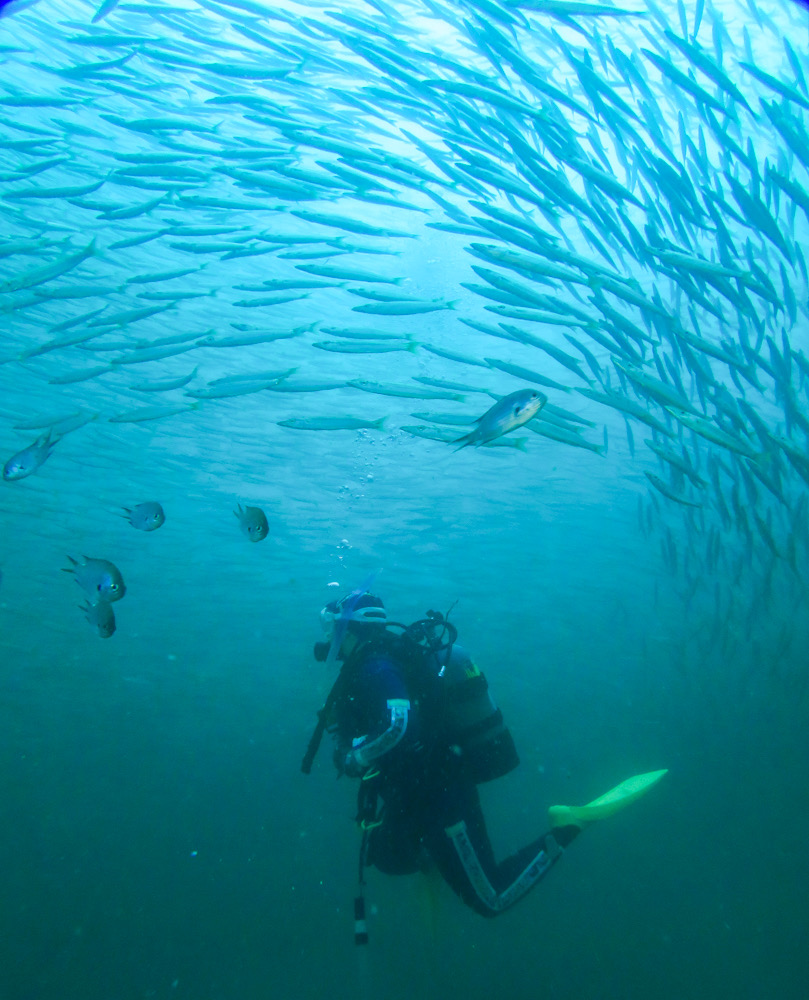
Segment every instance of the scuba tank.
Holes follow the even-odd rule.
[[[497,708],[484,675],[476,666],[463,648],[453,644],[446,652],[442,652],[433,657],[440,667],[438,676],[444,689],[444,734],[447,741],[465,761],[468,770],[475,783],[480,784],[503,776],[518,766],[519,759],[513,739],[503,720],[502,712]]]
[[[456,645],[457,629],[440,612],[428,611],[427,617],[408,625],[386,621],[384,637],[374,640],[379,648],[399,657],[404,665],[435,741],[443,744],[464,760],[469,775],[477,785],[503,776],[518,766],[519,759],[513,739],[492,697],[485,677],[462,647]],[[333,722],[333,711],[340,699],[345,697],[351,663],[344,665],[325,704],[318,714],[319,719],[302,764],[303,773],[309,773],[323,735]],[[321,660],[324,650],[316,648],[315,657]]]
[[[402,638],[417,643],[421,651],[421,672],[428,675],[428,698],[437,697],[440,703],[440,727],[442,740],[464,760],[469,774],[477,785],[503,776],[518,766],[519,759],[513,739],[491,695],[487,680],[464,649],[456,644],[457,630],[440,612],[428,611],[426,619],[414,623],[405,629]]]

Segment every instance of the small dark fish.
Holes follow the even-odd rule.
[[[234,513],[240,524],[241,529],[251,542],[258,542],[266,538],[269,532],[269,526],[266,516],[261,508],[248,506],[243,507],[240,503]]]
[[[134,528],[144,531],[154,531],[165,523],[165,513],[160,503],[155,501],[140,503],[131,509],[124,506],[125,516]]]
[[[471,445],[478,446],[489,442],[526,423],[537,414],[547,401],[547,397],[535,390],[521,389],[503,397],[481,416],[476,420],[477,425],[471,432],[451,442],[459,445],[459,449]]]
[[[15,481],[26,477],[36,471],[45,461],[49,456],[58,439],[52,439],[49,431],[30,445],[13,456],[5,464],[3,471],[3,479],[7,481]]]
[[[120,600],[126,594],[126,588],[121,573],[113,563],[103,559],[97,559],[83,556],[83,563],[79,563],[71,557],[67,556],[73,566],[62,569],[66,572],[73,573],[77,582],[95,602],[102,600],[109,602]]]
[[[98,635],[103,638],[111,637],[117,628],[113,609],[109,601],[103,599],[94,604],[87,601],[79,609],[85,612],[85,618],[96,630]]]

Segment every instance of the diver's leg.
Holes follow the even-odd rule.
[[[423,860],[419,827],[414,816],[404,808],[397,797],[390,797],[383,805],[380,824],[370,829],[365,863],[388,875],[414,874],[421,869]]]
[[[537,884],[562,854],[562,847],[552,835],[546,834],[499,864],[495,861],[476,787],[470,780],[458,780],[444,790],[444,796],[425,837],[425,845],[446,881],[468,905],[484,916],[493,917],[513,905]]]
[[[476,786],[462,774],[456,775],[454,781],[445,784],[436,799],[433,822],[428,829],[425,844],[445,878],[466,903],[484,916],[494,916],[516,903],[541,880],[583,828],[593,822],[612,815],[634,801],[660,780],[667,771],[661,770],[630,778],[583,807],[554,806],[548,811],[552,830],[500,863],[496,864],[488,836]]]

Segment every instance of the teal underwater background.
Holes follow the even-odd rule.
[[[275,5],[258,1],[94,4],[43,1],[6,4],[0,26],[0,452],[4,462],[50,430],[54,451],[30,477],[0,483],[0,999],[23,1000],[486,997],[609,1000],[805,997],[809,988],[807,646],[809,296],[804,251],[809,233],[809,13],[796,2],[635,3],[622,12],[597,4],[486,1]],[[632,808],[585,832],[539,888],[496,921],[484,921],[428,879],[368,876],[369,947],[352,944],[357,855],[354,785],[336,780],[326,744],[308,778],[298,765],[333,676],[311,657],[320,607],[372,574],[393,618],[406,622],[450,605],[461,638],[487,676],[520,750],[521,768],[481,791],[498,857],[543,832],[549,804],[587,802],[628,775],[668,767],[667,778]],[[402,428],[445,428],[413,413],[482,415],[499,395],[538,385],[559,410],[498,440],[522,445],[457,449]],[[127,581],[114,636],[102,640],[78,608],[86,596],[66,572],[69,554],[112,560]],[[134,530],[120,510],[153,499],[163,504],[167,522],[154,533]],[[240,503],[265,510],[270,536],[251,545],[231,512]],[[278,421],[351,416],[381,428],[299,431]],[[399,306],[368,313],[360,289],[400,294]],[[255,392],[222,397],[218,391],[252,374]],[[433,390],[464,400],[390,395],[390,390]],[[263,284],[313,279],[329,287],[288,289]],[[319,277],[298,265],[344,269]]]

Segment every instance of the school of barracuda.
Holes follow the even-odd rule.
[[[384,396],[428,401],[401,430],[435,441],[528,447],[525,462],[542,440],[487,434],[483,415],[491,406],[476,376],[493,369],[514,378],[513,388],[551,399],[524,426],[553,441],[603,454],[608,440],[590,417],[603,406],[624,416],[630,450],[648,478],[649,494],[638,507],[641,529],[660,538],[663,557],[689,601],[699,588],[716,586],[716,638],[742,574],[754,570],[756,603],[772,601],[773,578],[781,572],[806,582],[809,464],[807,267],[800,244],[809,234],[809,93],[805,45],[806,10],[791,2],[604,5],[556,0],[360,0],[352,5],[206,0],[177,4],[106,2],[102,4],[7,3],[0,25],[0,218],[0,364],[60,386],[88,380],[120,381],[124,404],[117,412],[59,412],[13,425],[40,433],[5,466],[10,481],[35,471],[90,419],[123,423],[161,420],[253,393],[322,393],[340,408],[278,421],[291,431],[383,431]],[[468,256],[468,278],[436,297],[408,287],[408,264],[435,233]],[[206,381],[201,374],[211,353],[262,345],[262,367]],[[407,378],[407,358],[427,351],[443,361],[447,378]],[[688,526],[688,546],[680,553],[664,516],[679,508]],[[367,419],[352,415],[350,402],[365,393],[380,396],[380,412]],[[419,316],[442,312],[441,342],[419,338]],[[388,383],[366,377],[365,355],[390,356]],[[300,365],[272,364],[273,347],[294,337]],[[330,317],[303,325],[287,306]],[[187,370],[163,369],[163,360],[188,354]],[[358,376],[344,378],[347,354]]]

